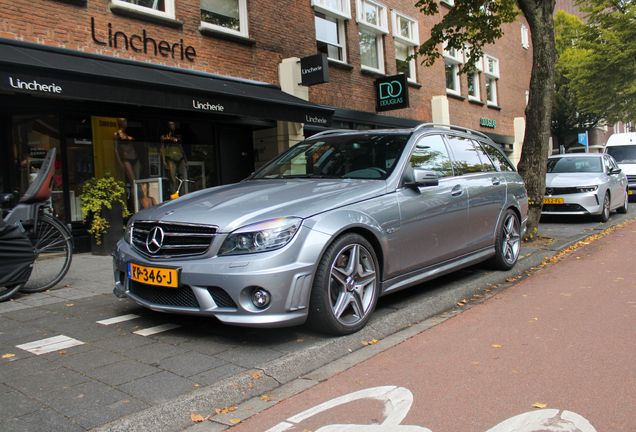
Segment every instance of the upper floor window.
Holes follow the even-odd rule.
[[[350,4],[349,0],[312,0],[312,5],[314,9],[330,15],[335,15],[345,19],[351,19]]]
[[[408,59],[413,55],[416,48],[419,44],[419,34],[417,21],[393,10],[391,11],[393,35],[395,40],[396,62],[397,73],[404,73],[410,81],[415,81],[416,77],[415,73],[416,65],[415,59]]]
[[[151,15],[159,16],[174,19],[175,15],[174,0],[112,0],[113,4],[133,10]]]
[[[467,86],[468,98],[474,100],[480,100],[480,74],[483,70],[483,59],[480,58],[479,60],[475,62],[475,71],[469,72],[467,74]],[[466,53],[466,60],[468,60],[468,56]]]
[[[529,37],[528,28],[523,24],[521,24],[521,39],[522,47],[526,49],[529,49]]]
[[[246,0],[200,0],[201,22],[202,26],[223,32],[240,35],[240,36],[249,37],[247,18],[247,11]]]
[[[458,72],[463,61],[463,56],[462,52],[452,47],[447,47],[445,44],[443,51],[443,55],[445,63],[446,88],[448,93],[459,95],[460,93],[460,81]]]
[[[497,83],[499,76],[499,64],[497,59],[493,57],[489,56],[485,56],[486,94],[487,103],[491,105],[498,105],[497,87]]]
[[[349,2],[345,0],[312,0],[315,12],[315,20],[317,47],[318,51],[327,54],[329,59],[344,62],[346,62],[346,48],[345,21],[350,18]]]
[[[360,45],[361,65],[363,69],[370,69],[384,74],[383,35],[388,33],[387,10],[385,6],[372,0],[358,0],[357,7],[357,21],[359,25],[359,37]]]

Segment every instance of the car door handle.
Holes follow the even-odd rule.
[[[455,185],[451,191],[451,195],[454,196],[459,196],[463,193],[464,189],[463,186],[459,185]]]
[[[492,184],[496,186],[499,185],[500,185],[501,181],[496,177],[495,176],[492,180]]]

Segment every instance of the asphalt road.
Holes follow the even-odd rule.
[[[206,430],[221,430],[226,427],[224,421],[207,421],[194,424],[190,415],[197,414],[219,420],[216,410],[269,394],[283,399],[328,377],[319,373],[310,379],[296,379],[337,363],[342,370],[371,354],[380,352],[431,326],[429,318],[447,311],[451,316],[460,313],[462,300],[477,302],[475,295],[488,296],[525,278],[528,271],[566,247],[588,236],[635,217],[633,203],[627,215],[613,214],[609,222],[602,225],[589,219],[553,218],[543,221],[539,229],[540,240],[522,248],[522,258],[511,272],[493,272],[477,267],[457,272],[432,282],[381,298],[370,324],[359,333],[347,337],[335,338],[310,331],[303,326],[286,329],[252,329],[226,326],[211,319],[157,313],[137,306],[127,299],[118,299],[112,295],[112,265],[109,257],[78,255],[62,285],[46,293],[19,296],[13,301],[0,304],[0,389],[4,403],[0,405],[0,430],[82,431],[95,428],[101,431],[176,431],[191,427]],[[274,402],[264,401],[257,404],[249,416]],[[373,340],[383,340],[382,346],[361,344]]]

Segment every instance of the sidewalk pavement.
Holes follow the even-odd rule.
[[[75,254],[69,273],[59,286],[45,293],[17,296],[13,301],[0,303],[0,360],[5,368],[0,373],[0,391],[9,403],[0,408],[0,430],[25,430],[40,423],[48,426],[40,430],[158,431],[180,431],[193,425],[190,415],[196,412],[212,416],[213,420],[195,424],[191,431],[222,430],[231,424],[214,415],[214,409],[229,406],[267,394],[281,400],[322,380],[317,374],[307,381],[297,379],[334,362],[343,370],[361,360],[400,342],[423,330],[421,323],[471,297],[485,286],[504,288],[511,285],[507,280],[521,276],[565,248],[589,236],[635,218],[634,205],[630,205],[630,212],[625,215],[612,214],[610,221],[604,224],[583,220],[540,224],[537,241],[522,247],[520,261],[511,272],[491,272],[475,269],[457,272],[428,284],[421,292],[407,290],[382,298],[368,327],[354,335],[338,338],[312,333],[301,327],[288,330],[262,331],[224,326],[207,320],[153,313],[112,295],[113,282],[111,257]],[[16,348],[19,344],[61,334],[81,339],[84,345],[67,349],[62,357],[57,353],[37,356]],[[139,327],[159,324],[158,319],[184,324],[182,329],[146,338],[127,336]],[[137,325],[122,323],[115,329],[106,329],[94,322],[99,315],[108,318],[133,313],[141,315]],[[361,350],[360,340],[383,339],[382,350],[376,344]],[[271,405],[261,401],[249,415]],[[71,328],[78,323],[86,328]],[[72,303],[82,307],[79,312]]]

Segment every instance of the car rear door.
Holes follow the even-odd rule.
[[[439,185],[415,188],[402,186],[397,193],[401,217],[400,254],[400,272],[405,273],[426,267],[449,259],[464,252],[466,241],[465,236],[468,212],[468,195],[460,177],[455,175],[448,150],[441,135],[437,134],[422,137],[415,146],[410,159],[410,167],[435,171],[439,178]]]
[[[447,133],[446,138],[454,157],[457,168],[460,172],[462,181],[466,185],[468,192],[468,221],[466,233],[467,251],[475,251],[493,245],[496,229],[506,198],[506,182],[504,177],[494,166],[477,141]]]

